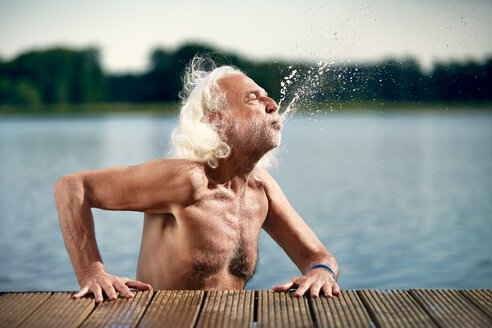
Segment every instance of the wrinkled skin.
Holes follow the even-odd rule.
[[[93,293],[97,302],[102,301],[104,294],[114,300],[119,293],[126,297],[133,297],[130,287],[139,290],[162,289],[242,289],[255,270],[259,232],[263,228],[280,245],[298,267],[303,275],[273,288],[274,291],[284,291],[297,287],[295,295],[300,296],[308,292],[315,298],[322,293],[328,297],[339,294],[339,287],[331,273],[323,269],[307,270],[314,265],[322,263],[331,267],[338,276],[337,262],[293,208],[274,179],[263,169],[254,170],[257,161],[267,152],[280,144],[280,133],[282,126],[276,103],[252,80],[241,74],[225,76],[218,83],[225,94],[230,107],[228,112],[210,115],[209,121],[219,120],[223,128],[218,132],[225,137],[231,149],[231,154],[214,169],[202,164],[184,160],[153,160],[137,166],[111,168],[78,172],[64,177],[55,184],[55,194],[62,232],[80,287],[74,298]],[[145,213],[141,247],[137,269],[137,281],[107,273],[100,256],[95,238],[91,208],[139,211]]]

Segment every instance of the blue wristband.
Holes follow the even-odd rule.
[[[307,271],[309,272],[314,269],[317,268],[322,268],[329,271],[333,276],[335,281],[337,280],[336,277],[335,273],[334,272],[329,266],[322,264],[318,264],[313,266]]]

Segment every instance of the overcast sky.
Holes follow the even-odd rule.
[[[462,60],[470,58],[479,60],[492,55],[492,0],[374,0],[260,0],[238,1],[142,0],[138,1],[116,0],[86,0],[82,1],[60,0],[0,0],[0,56],[5,60],[29,49],[39,49],[59,45],[78,47],[96,46],[101,49],[103,66],[110,71],[140,71],[147,67],[150,51],[156,47],[174,48],[186,41],[202,41],[226,51],[233,51],[253,59],[308,59],[328,61],[375,61],[388,56],[399,57],[411,55],[427,65],[437,60]]]

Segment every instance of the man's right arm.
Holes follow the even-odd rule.
[[[111,275],[106,272],[96,243],[93,218],[91,208],[97,208],[111,210],[130,210],[155,213],[166,213],[171,211],[173,206],[185,203],[192,198],[191,184],[186,181],[189,176],[189,170],[193,170],[193,166],[182,161],[154,160],[138,166],[126,167],[117,167],[105,169],[78,172],[61,178],[55,185],[55,196],[60,224],[66,247],[73,265],[81,290],[73,296],[77,298],[89,293],[94,293],[97,302],[103,301],[103,292],[111,299],[115,299],[118,291],[128,298],[133,296],[128,287],[139,289],[149,289],[150,285]]]

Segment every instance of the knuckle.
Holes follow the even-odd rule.
[[[120,292],[124,293],[126,295],[130,295],[131,293],[130,289],[129,288],[125,286],[125,287],[120,289]]]
[[[104,287],[103,288],[104,292],[108,293],[107,294],[111,293],[115,293],[115,289],[114,289],[113,285],[108,285]]]
[[[111,285],[109,284],[105,281],[103,281],[98,284],[96,285],[100,288],[104,290],[109,289],[107,288]]]
[[[126,291],[130,289],[128,287],[125,283],[119,282],[115,284],[115,288],[116,288],[121,291]]]
[[[304,284],[310,280],[310,278],[308,277],[299,277],[297,281],[300,284]]]
[[[116,276],[110,276],[108,280],[113,284],[118,281],[120,281],[120,278]]]

